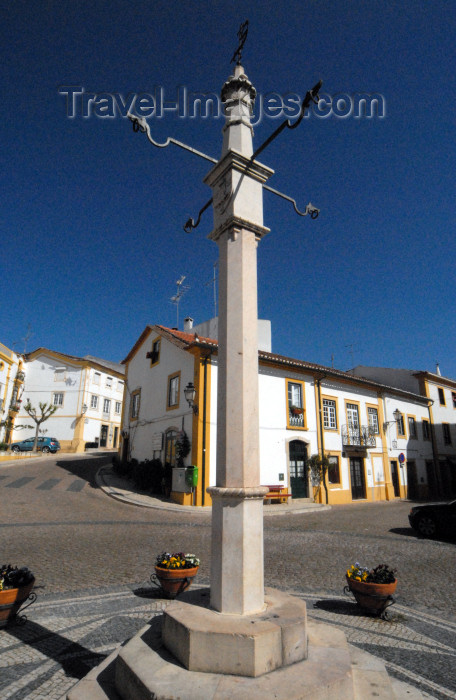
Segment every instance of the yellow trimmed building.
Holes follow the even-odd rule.
[[[308,498],[335,504],[360,500],[375,501],[408,497],[426,497],[428,490],[426,463],[433,460],[432,441],[423,438],[423,424],[430,420],[431,400],[419,393],[381,383],[375,380],[270,352],[270,336],[260,333],[261,347],[259,354],[260,454],[262,484],[283,495],[276,500]],[[189,319],[183,332],[155,324],[147,326],[123,362],[126,368],[121,457],[141,461],[157,458],[172,465],[172,500],[181,504],[204,506],[211,504],[206,488],[215,484],[217,416],[217,319],[194,327]],[[318,490],[306,468],[307,459],[316,453],[328,455],[330,464],[325,487]],[[177,466],[176,448],[185,433],[191,443],[191,450],[184,464],[198,467],[196,488],[187,483],[185,471]]]
[[[88,447],[110,449],[118,448],[120,437],[120,430],[124,389],[124,365],[89,356],[77,357],[44,348],[39,348],[20,357],[20,372],[22,378],[18,394],[19,402],[16,420],[17,424],[31,424],[31,419],[23,409],[28,400],[37,409],[40,402],[57,406],[58,410],[46,421],[41,425],[41,434],[54,437],[59,440],[62,452],[83,452]],[[13,430],[11,441],[20,440],[34,435],[34,427],[29,432]]]
[[[24,374],[22,370],[22,359],[16,353],[0,343],[0,443],[8,443],[10,439],[19,409],[24,379]]]

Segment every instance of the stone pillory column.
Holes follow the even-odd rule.
[[[272,170],[250,159],[253,153],[250,117],[256,92],[240,65],[236,65],[234,73],[223,86],[221,97],[225,105],[225,125],[221,158],[204,180],[213,190],[214,229],[208,238],[217,242],[219,249],[219,316],[217,462],[216,486],[208,489],[212,499],[212,541],[211,608],[226,614],[251,614],[264,608],[263,538],[263,496],[268,490],[260,486],[258,389],[257,288],[257,243],[270,230],[263,226],[262,184],[273,174]]]

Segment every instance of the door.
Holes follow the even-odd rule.
[[[114,431],[114,435],[112,447],[115,448],[117,447],[117,443],[118,437],[119,428],[115,426]]]
[[[390,460],[391,471],[391,475],[394,492],[394,497],[400,497],[400,485],[399,478],[397,460]]]
[[[412,500],[417,499],[418,497],[418,484],[416,464],[415,461],[407,460],[407,497]]]
[[[364,462],[363,458],[353,457],[350,460],[351,489],[353,500],[362,499],[366,499],[364,470]]]
[[[289,463],[290,483],[292,498],[308,498],[308,483],[306,471],[307,453],[307,444],[299,440],[294,440],[289,443]]]
[[[100,440],[100,447],[106,447],[107,445],[108,429],[108,425],[102,425],[101,427]]]

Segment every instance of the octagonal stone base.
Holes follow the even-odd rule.
[[[226,615],[208,608],[210,590],[203,589],[194,592],[191,602],[174,601],[163,614],[162,640],[164,645],[185,668],[191,671],[257,677],[282,667],[307,659],[307,619],[305,602],[276,590],[266,589],[264,612],[251,615]]]

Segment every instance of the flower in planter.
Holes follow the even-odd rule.
[[[9,565],[0,565],[0,591],[10,589],[18,588],[30,584],[34,579],[32,572],[26,567],[19,568],[17,567],[13,567]]]
[[[186,554],[182,552],[172,553],[162,552],[156,559],[155,566],[168,569],[188,569],[200,566],[200,560],[195,554],[189,553]]]
[[[362,566],[357,562],[347,570],[346,574],[347,578],[357,581],[367,583],[386,584],[393,583],[396,579],[396,570],[391,568],[385,564],[381,564],[374,568],[369,570],[368,568]]]

